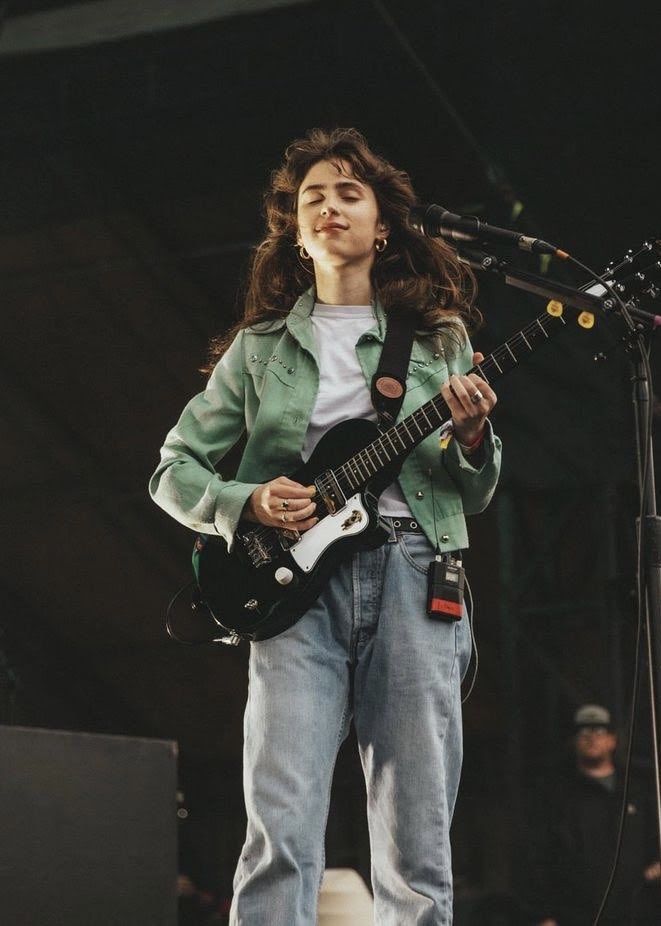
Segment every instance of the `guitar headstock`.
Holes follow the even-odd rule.
[[[629,250],[619,262],[612,261],[601,276],[612,286],[620,297],[631,310],[635,310],[641,301],[657,299],[661,292],[659,281],[661,281],[661,236],[656,235],[647,239],[635,250]],[[584,311],[578,315],[578,324],[584,328],[592,328],[595,320],[592,312]],[[587,287],[587,292],[594,295],[603,296],[607,295],[607,288],[598,281]],[[650,322],[653,323],[654,316],[650,315]]]
[[[617,263],[611,262],[603,275],[606,280],[614,285],[617,292],[627,301],[632,298],[647,297],[651,299],[657,299],[661,291],[659,283],[661,279],[661,236],[652,236],[643,242],[637,250],[629,250],[624,258]]]

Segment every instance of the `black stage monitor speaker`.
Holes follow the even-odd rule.
[[[176,743],[168,741],[0,726],[0,921],[7,926],[176,926]]]

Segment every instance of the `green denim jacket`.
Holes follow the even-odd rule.
[[[310,317],[314,304],[313,288],[299,298],[287,317],[241,330],[210,376],[206,389],[188,403],[175,427],[167,434],[159,465],[149,482],[150,495],[165,511],[195,532],[222,535],[230,546],[246,501],[257,486],[280,475],[290,475],[301,465],[300,454],[319,385],[318,361]],[[454,439],[441,451],[437,432],[424,440],[406,458],[398,480],[413,515],[433,544],[437,535],[442,550],[455,550],[469,546],[464,515],[483,511],[495,490],[500,466],[500,443],[488,424],[482,465],[477,470],[463,454]],[[472,367],[472,349],[469,343],[453,351],[416,339],[412,351],[405,397],[399,420],[436,395],[440,386],[453,372],[465,372]],[[385,332],[385,314],[377,303],[375,327],[361,336],[355,348],[369,388],[379,358]],[[234,479],[226,479],[215,469],[245,432],[246,444]]]

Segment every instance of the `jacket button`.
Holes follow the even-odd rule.
[[[295,373],[295,369],[293,367],[289,367],[287,371],[289,375],[291,375]]]
[[[250,361],[252,362],[256,362],[258,360],[258,356],[256,354],[252,354],[250,357]]]
[[[442,534],[440,540],[441,538],[441,542],[446,543],[447,543],[451,540],[450,539],[449,535],[445,534]]]
[[[424,497],[424,492],[422,491],[417,491],[416,494],[416,499],[423,499]]]

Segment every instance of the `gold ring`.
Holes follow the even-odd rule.
[[[286,513],[283,513],[281,517],[282,522],[285,523],[287,522],[287,518]]]
[[[282,509],[287,510],[289,507],[289,503],[288,499],[283,499],[281,505]]]
[[[472,394],[471,400],[474,404],[478,404],[479,402],[483,400],[484,397],[482,393],[478,390],[476,390],[473,395]]]

